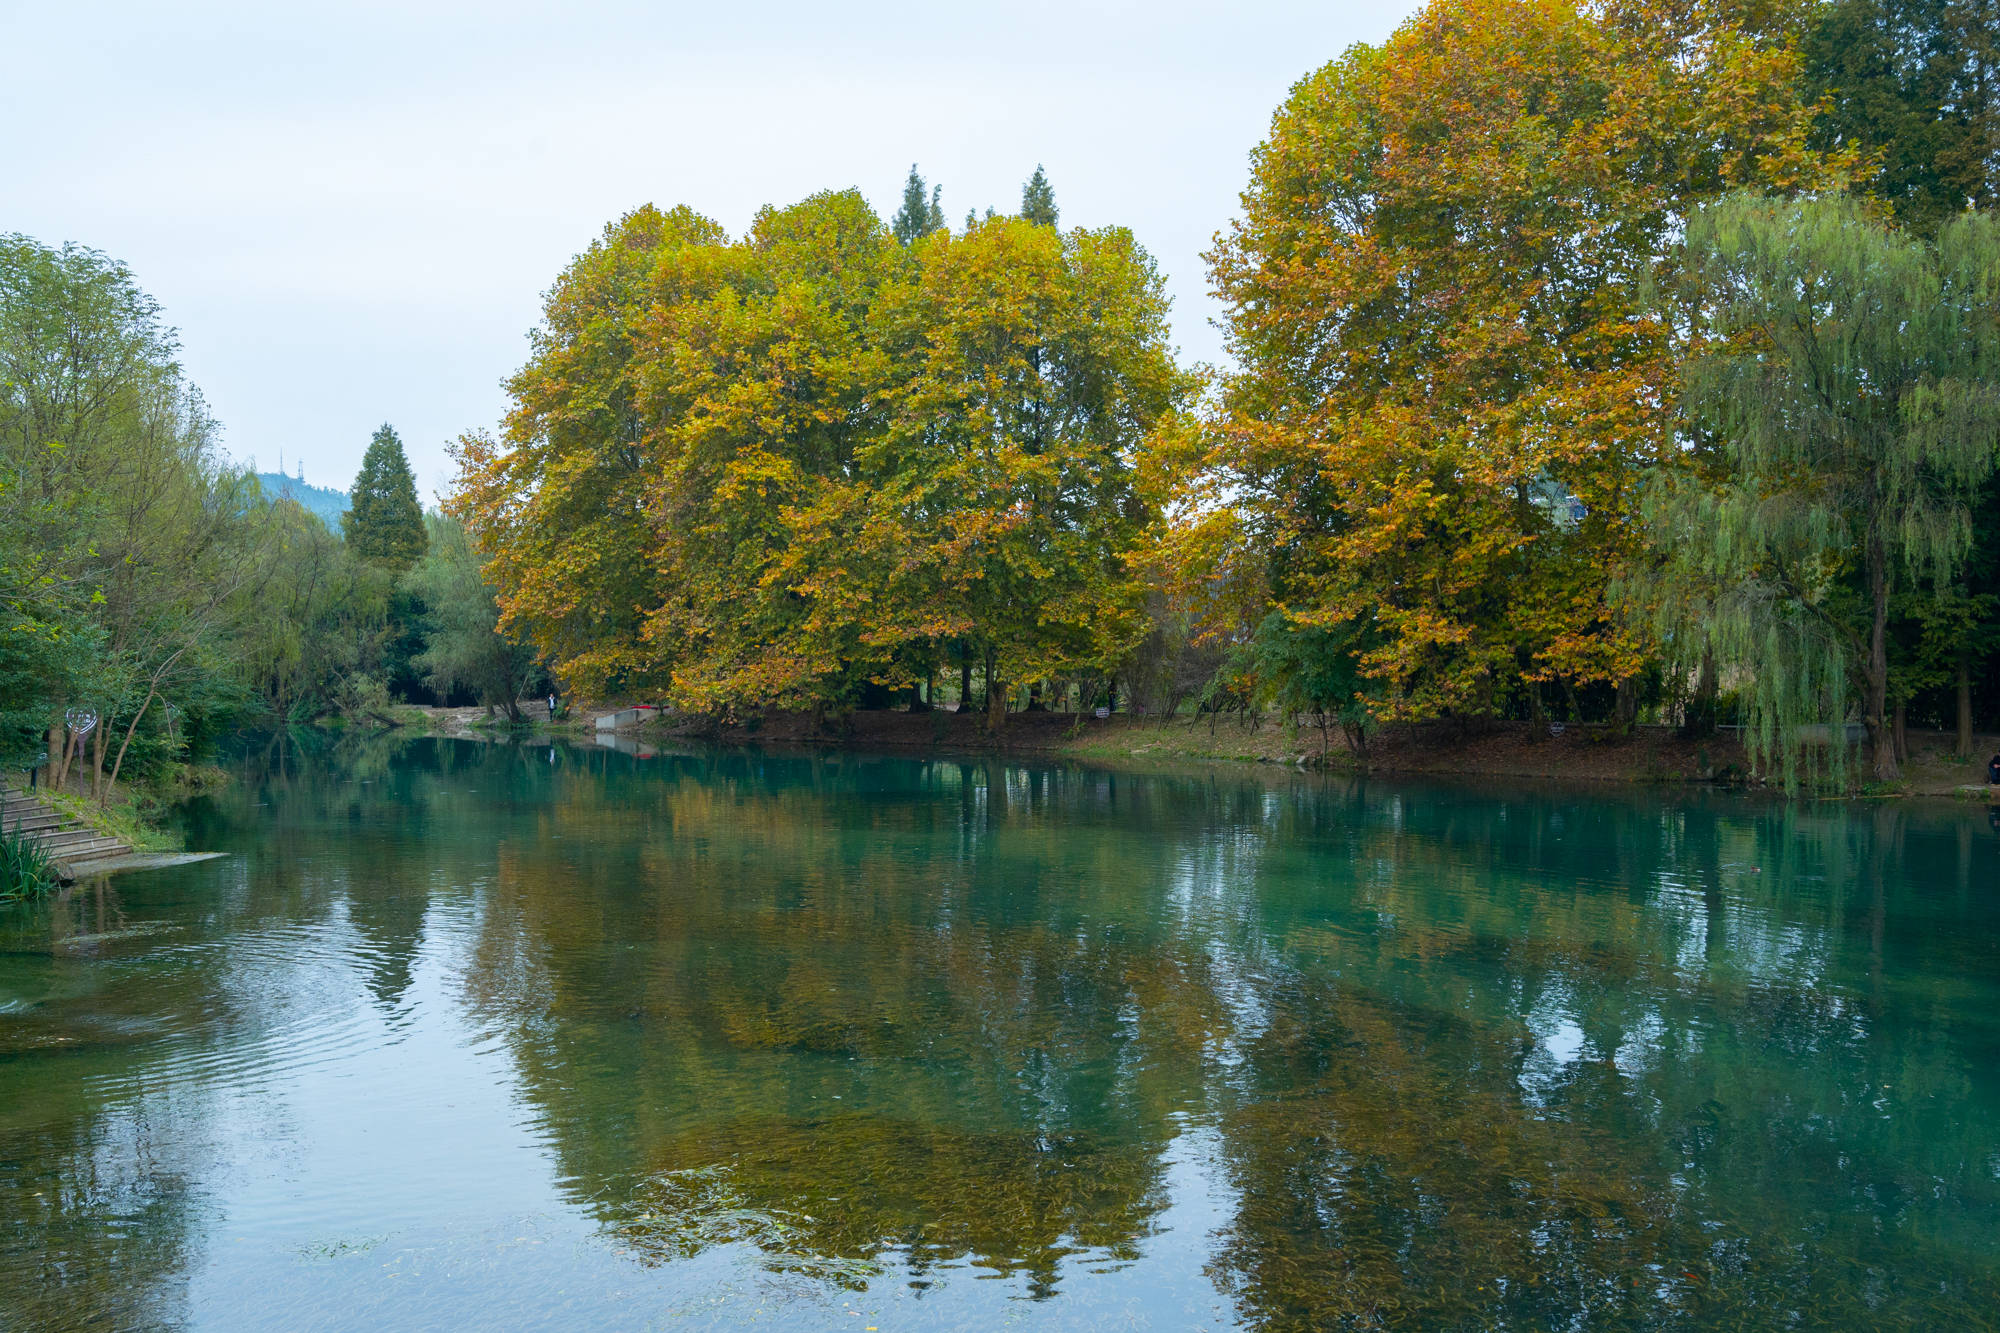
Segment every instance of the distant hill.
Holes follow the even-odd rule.
[[[350,507],[349,495],[344,491],[311,485],[281,473],[258,473],[257,478],[265,493],[275,498],[290,498],[319,517],[335,532],[340,531],[340,518]]]

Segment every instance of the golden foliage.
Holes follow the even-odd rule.
[[[1634,484],[1645,470],[1670,459],[1675,329],[1650,311],[1648,296],[1669,267],[1679,221],[1692,202],[1744,183],[1780,190],[1819,184],[1839,169],[1804,149],[1811,108],[1800,100],[1791,40],[1777,18],[1752,6],[1577,5],[1565,0],[1442,0],[1428,6],[1379,48],[1360,48],[1298,83],[1257,155],[1243,215],[1210,255],[1243,371],[1228,385],[1228,463],[1272,562],[1276,594],[1305,624],[1365,626],[1376,644],[1362,659],[1392,717],[1492,711],[1501,681],[1621,681],[1642,670],[1647,645],[1615,614],[1606,579],[1636,549]]]
[[[1128,557],[1155,518],[1134,478],[1142,441],[1189,392],[1166,347],[1166,303],[1153,262],[1123,229],[1062,232],[1010,218],[900,246],[855,191],[764,212],[737,243],[688,211],[635,211],[574,263],[551,295],[533,360],[509,383],[517,404],[500,442],[470,436],[459,445],[460,480],[452,502],[487,552],[510,628],[528,634],[576,686],[662,689],[679,706],[718,713],[768,706],[848,707],[865,684],[905,684],[947,653],[982,657],[1003,681],[1027,683],[1067,670],[1108,669],[1144,629]]]

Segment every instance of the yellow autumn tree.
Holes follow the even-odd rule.
[[[1297,84],[1255,156],[1242,214],[1210,256],[1240,371],[1227,386],[1225,466],[1270,565],[1273,597],[1298,627],[1353,629],[1382,714],[1403,719],[1540,709],[1543,685],[1615,684],[1627,718],[1647,648],[1607,598],[1607,578],[1636,548],[1636,483],[1644,470],[1670,458],[1674,325],[1647,307],[1688,208],[1733,186],[1786,190],[1823,181],[1831,167],[1804,147],[1811,109],[1801,102],[1791,36],[1765,6],[1512,0],[1435,0],[1379,47],[1359,47]]]
[[[742,243],[664,258],[659,285],[684,297],[658,304],[638,321],[643,355],[641,408],[649,422],[651,560],[660,594],[643,623],[643,652],[670,675],[674,702],[703,713],[842,703],[881,666],[862,638],[862,608],[826,596],[854,551],[858,500],[867,493],[857,457],[881,434],[896,366],[880,344],[877,313],[885,287],[904,266],[903,251],[857,191],[816,195],[790,208],[763,210]]]
[[[1137,485],[1139,458],[1151,435],[1187,399],[1192,383],[1175,365],[1167,338],[1167,300],[1154,262],[1123,227],[1061,232],[1022,219],[992,219],[957,237],[938,234],[916,247],[919,265],[902,294],[890,335],[908,367],[888,429],[864,456],[871,478],[866,550],[876,589],[869,598],[869,640],[879,646],[933,652],[953,641],[983,662],[994,721],[1003,713],[1010,685],[1034,686],[1062,674],[1109,672],[1145,631],[1142,591],[1130,565],[1135,547],[1159,514]]]
[[[682,251],[714,247],[726,239],[720,226],[683,207],[664,212],[647,205],[606,227],[602,235],[561,274],[545,300],[543,322],[531,335],[532,357],[507,383],[513,404],[497,440],[481,433],[462,437],[455,452],[460,471],[446,508],[463,521],[484,555],[488,580],[499,590],[502,630],[528,639],[576,688],[638,688],[664,681],[638,640],[645,611],[663,598],[650,552],[652,493],[648,472],[652,424],[642,412],[633,315],[662,301],[655,272]]]
[[[719,716],[778,706],[838,711],[927,674],[947,653],[982,659],[994,708],[1003,713],[1008,690],[1067,673],[1110,670],[1145,629],[1131,551],[1158,514],[1134,483],[1146,438],[1189,392],[1167,344],[1166,301],[1154,262],[1124,229],[1060,231],[1018,219],[993,219],[958,238],[942,231],[902,246],[857,192],[845,190],[762,212],[739,242],[689,212],[635,211],[574,262],[552,292],[532,361],[509,382],[516,401],[500,440],[467,437],[453,506],[486,551],[509,629],[530,636],[574,687],[651,688],[683,708]]]

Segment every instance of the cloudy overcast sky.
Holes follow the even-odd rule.
[[[688,204],[740,233],[758,207],[853,184],[887,216],[912,160],[943,190],[946,216],[1018,206],[1021,181],[1044,163],[1066,225],[1128,224],[1159,260],[1175,300],[1175,338],[1187,360],[1221,357],[1200,253],[1235,211],[1251,151],[1291,83],[1358,41],[1380,41],[1414,5],[1014,3],[1004,6],[707,3],[698,7],[564,4],[108,5],[3,2],[8,57],[0,104],[10,135],[0,186],[0,230],[91,245],[127,262],[181,332],[186,366],[224,424],[229,451],[264,468],[304,461],[308,481],[346,486],[375,425],[387,419],[402,433],[428,502],[450,477],[444,444],[505,410],[499,380],[522,361],[542,290],[606,222],[639,203]]]

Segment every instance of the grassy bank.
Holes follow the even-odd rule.
[[[1747,765],[1734,740],[1683,741],[1667,729],[1643,728],[1623,738],[1596,728],[1568,728],[1560,736],[1532,735],[1524,725],[1497,724],[1469,732],[1447,726],[1388,728],[1371,737],[1364,753],[1349,750],[1338,729],[1328,731],[1279,719],[1095,717],[1056,713],[1011,714],[997,736],[974,714],[855,713],[817,727],[806,714],[779,714],[717,731],[684,724],[661,724],[660,733],[705,737],[729,743],[771,742],[837,744],[861,747],[1060,755],[1090,762],[1271,764],[1326,769],[1667,783],[1739,780]]]
[[[182,839],[159,826],[163,803],[159,795],[150,792],[132,793],[122,791],[109,802],[102,803],[87,796],[71,792],[40,792],[48,805],[64,816],[78,820],[101,834],[117,838],[136,851],[169,852],[182,850]]]

